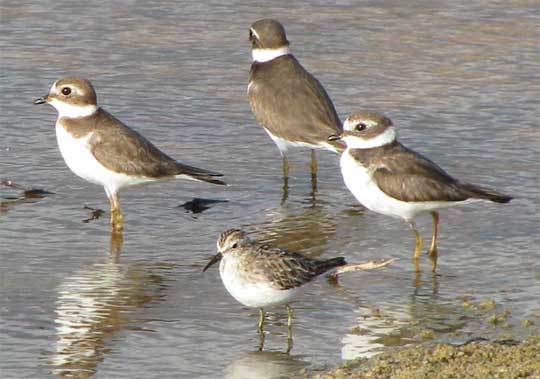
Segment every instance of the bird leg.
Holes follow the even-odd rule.
[[[257,329],[259,336],[259,351],[262,351],[264,346],[265,337],[263,329],[264,325],[265,316],[263,308],[259,308],[259,320]]]
[[[265,337],[264,333],[259,333],[259,342],[258,351],[263,351],[265,339]]]
[[[265,320],[265,316],[263,308],[259,308],[259,320],[257,328],[258,333],[263,333],[264,322]]]
[[[438,212],[432,210],[431,214],[433,221],[433,231],[431,245],[428,253],[430,258],[432,262],[432,271],[434,272],[436,271],[438,252],[437,245],[437,241],[439,226],[439,216]]]
[[[313,148],[311,151],[311,167],[310,165],[311,171],[312,183],[315,183],[315,187],[316,187],[317,179],[318,163],[317,159],[316,152]]]
[[[287,306],[288,318],[287,325],[288,329],[287,344],[287,351],[285,352],[289,353],[291,350],[293,346],[292,324],[293,313],[292,309],[288,304]]]
[[[417,262],[420,256],[422,250],[423,242],[422,238],[416,227],[415,223],[412,221],[410,221],[409,224],[410,227],[414,233],[416,239],[415,248],[413,252],[413,259]]]
[[[113,193],[109,195],[109,200],[111,208],[111,217],[110,221],[111,227],[114,232],[121,232],[123,229],[123,220],[124,218],[121,212],[117,193]]]
[[[283,176],[285,183],[288,179],[289,175],[289,164],[287,156],[283,153],[282,156],[282,160]]]
[[[288,195],[288,191],[289,187],[288,184],[289,166],[288,159],[284,153],[282,153],[282,157],[283,163],[282,161],[283,167],[283,193],[281,203],[283,204],[287,201]]]

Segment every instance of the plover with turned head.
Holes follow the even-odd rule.
[[[286,154],[288,147],[300,146],[312,149],[311,173],[315,182],[317,170],[317,162],[314,149],[325,149],[340,153],[345,147],[338,141],[328,141],[328,135],[341,132],[341,123],[331,100],[321,83],[303,67],[290,52],[289,45],[284,28],[278,21],[271,19],[262,19],[252,24],[249,33],[249,39],[252,45],[252,63],[249,77],[248,92],[250,105],[256,120],[265,130],[276,144],[283,158],[283,174],[286,184],[289,173],[289,166]]]
[[[410,226],[415,235],[416,242],[413,254],[416,263],[421,252],[423,243],[422,238],[416,228],[414,221],[415,216],[421,213],[430,212],[432,216],[434,225],[429,253],[435,272],[437,261],[437,241],[439,222],[438,210],[467,202],[473,199],[487,200],[498,203],[507,203],[513,198],[490,189],[462,182],[452,177],[429,159],[407,148],[397,141],[394,127],[391,120],[375,112],[363,111],[351,115],[344,121],[344,131],[340,134],[330,136],[329,140],[343,140],[347,147],[340,160],[341,171],[346,185],[360,203],[370,210],[386,215],[404,219]]]
[[[193,167],[178,162],[161,151],[139,133],[130,128],[98,106],[96,93],[90,81],[79,77],[68,77],[57,80],[52,86],[48,95],[35,100],[35,104],[49,103],[59,112],[56,124],[56,133],[59,149],[68,167],[78,176],[92,183],[104,186],[111,208],[111,225],[114,231],[121,231],[123,227],[123,217],[120,209],[117,192],[122,188],[166,179],[183,178],[223,185],[226,183],[218,179],[222,174]]]
[[[259,317],[258,330],[262,337],[265,317],[264,308],[286,304],[288,313],[289,339],[289,351],[291,346],[292,311],[289,304],[311,282],[317,277],[326,272],[346,264],[345,259],[341,257],[324,260],[316,260],[300,254],[265,245],[261,245],[251,241],[242,230],[230,229],[220,234],[217,243],[218,252],[202,270],[205,271],[216,262],[220,261],[219,269],[221,278],[227,291],[239,302],[248,307],[259,308]]]

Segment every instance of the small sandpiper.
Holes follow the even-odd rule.
[[[252,63],[249,77],[248,92],[250,105],[256,120],[265,130],[276,144],[283,158],[283,174],[286,187],[289,173],[289,166],[286,154],[288,148],[298,146],[312,149],[311,171],[313,182],[316,183],[317,163],[314,149],[325,149],[340,153],[345,147],[338,141],[328,141],[328,135],[342,132],[341,124],[331,99],[319,81],[306,70],[290,52],[284,27],[278,21],[271,19],[261,19],[252,24],[249,33],[249,39],[252,45]]]
[[[434,272],[437,264],[437,239],[439,223],[439,209],[461,204],[474,199],[488,200],[499,203],[507,203],[513,198],[490,189],[457,181],[429,159],[407,148],[397,141],[396,133],[391,120],[375,112],[363,111],[351,115],[344,121],[344,131],[340,134],[330,136],[328,140],[343,140],[347,147],[340,160],[341,171],[346,185],[360,203],[370,210],[386,215],[404,219],[410,226],[415,235],[416,241],[413,256],[417,269],[423,243],[422,238],[415,226],[414,217],[420,213],[431,212],[434,226],[429,254]]]
[[[201,169],[179,163],[161,151],[139,133],[130,128],[98,106],[96,93],[92,85],[88,80],[78,77],[67,77],[58,80],[53,84],[48,95],[35,100],[35,104],[49,103],[59,112],[56,124],[56,133],[59,149],[68,167],[78,176],[92,183],[103,185],[111,206],[111,225],[114,231],[121,231],[123,227],[123,217],[121,212],[117,193],[122,188],[167,179],[182,178],[222,185],[226,184],[218,179],[222,174]]]
[[[311,282],[320,275],[330,270],[346,264],[344,257],[333,258],[326,260],[316,260],[298,253],[290,252],[274,247],[258,244],[249,240],[243,230],[231,229],[221,233],[217,242],[217,248],[218,252],[202,270],[205,271],[216,262],[220,261],[219,269],[221,278],[227,291],[239,302],[248,307],[259,308],[259,316],[258,331],[261,337],[261,350],[264,339],[263,329],[265,317],[264,308],[286,304],[288,315],[288,352],[292,346],[292,310],[288,304]]]

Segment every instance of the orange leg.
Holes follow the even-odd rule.
[[[311,167],[310,165],[311,171],[311,176],[312,192],[313,194],[318,191],[317,190],[317,179],[318,163],[316,153],[314,149],[312,149],[311,152]]]
[[[409,225],[413,232],[414,232],[416,241],[415,246],[413,253],[413,260],[417,263],[420,256],[422,250],[423,242],[422,238],[416,227],[415,222],[411,221],[410,220]]]
[[[285,154],[282,155],[282,159],[283,177],[285,181],[287,181],[289,176],[289,164],[288,159]]]
[[[439,216],[438,212],[434,211],[431,212],[431,213],[433,221],[433,229],[431,245],[428,253],[430,258],[432,262],[432,271],[435,272],[436,270],[438,254],[437,244],[437,240],[439,228]]]
[[[123,222],[124,218],[121,212],[117,192],[109,195],[109,200],[111,208],[111,217],[110,221],[111,227],[114,232],[121,232],[123,229]]]

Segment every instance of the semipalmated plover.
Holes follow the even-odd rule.
[[[346,264],[344,257],[333,258],[326,260],[316,260],[298,253],[290,252],[274,247],[258,244],[249,240],[243,230],[231,229],[221,233],[217,242],[217,248],[218,252],[202,270],[205,271],[216,262],[220,261],[219,269],[221,278],[227,291],[239,302],[248,307],[259,308],[259,315],[258,331],[263,337],[263,329],[265,316],[263,308],[279,305],[286,304],[288,313],[289,341],[289,350],[291,346],[292,311],[289,304],[313,279],[330,270]]]
[[[431,212],[434,225],[429,255],[432,259],[434,272],[436,270],[437,256],[437,241],[439,218],[437,210],[460,204],[473,199],[487,200],[499,203],[507,203],[513,198],[490,189],[457,181],[429,159],[407,148],[397,141],[396,133],[391,120],[375,112],[352,113],[344,122],[344,130],[341,134],[330,136],[329,140],[343,140],[347,147],[340,160],[342,174],[346,185],[360,203],[370,210],[390,216],[403,218],[409,224],[415,235],[416,241],[413,257],[416,263],[421,252],[423,241],[414,224],[414,218],[418,213]]]
[[[317,162],[314,149],[325,149],[337,152],[344,151],[344,146],[337,141],[328,141],[328,135],[342,132],[341,123],[331,100],[321,83],[303,67],[290,52],[289,45],[284,28],[278,21],[271,19],[262,19],[252,24],[249,33],[249,39],[252,45],[252,63],[249,77],[248,92],[250,105],[256,120],[265,130],[276,144],[283,158],[283,174],[286,184],[289,172],[289,167],[286,152],[289,147],[300,146],[312,149],[311,174],[315,181],[317,170]]]
[[[111,210],[111,225],[115,231],[121,231],[123,227],[123,218],[120,208],[117,193],[121,188],[165,179],[184,178],[222,185],[226,184],[218,179],[222,174],[201,169],[179,163],[161,151],[139,133],[130,128],[98,106],[96,93],[92,85],[88,80],[77,77],[67,77],[56,81],[52,86],[48,95],[35,100],[35,104],[49,103],[59,112],[56,124],[56,133],[59,149],[68,167],[78,176],[92,183],[103,185],[110,202]]]

